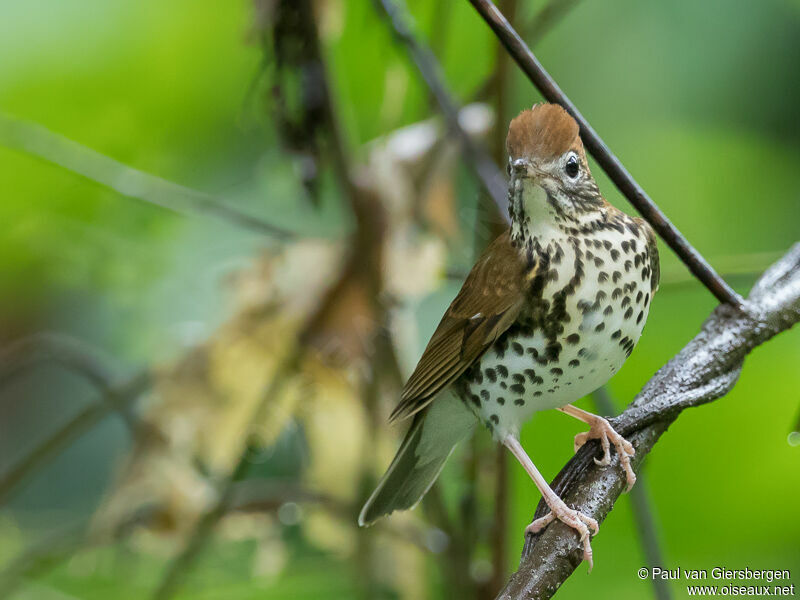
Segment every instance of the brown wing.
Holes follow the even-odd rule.
[[[408,417],[426,407],[442,389],[451,383],[488,349],[491,345],[516,319],[524,302],[526,282],[533,277],[535,270],[526,269],[525,261],[511,244],[508,231],[492,242],[472,269],[460,291],[449,307],[428,344],[415,370],[404,387],[400,402],[391,415],[390,420]]]
[[[658,290],[660,279],[660,266],[657,242],[657,237],[651,226],[643,218],[637,217],[635,219],[645,232],[647,241],[648,254],[650,259],[651,281],[651,293],[653,294]]]

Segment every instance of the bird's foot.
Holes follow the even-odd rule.
[[[592,415],[594,419],[589,422],[591,430],[577,434],[574,440],[575,452],[589,440],[594,439],[599,439],[603,450],[603,457],[599,460],[595,457],[594,462],[601,466],[608,466],[611,460],[610,451],[610,444],[613,444],[620,458],[620,463],[626,475],[627,483],[626,491],[630,491],[637,479],[631,464],[631,459],[635,454],[635,450],[631,443],[616,432],[605,418]]]
[[[557,495],[548,505],[551,510],[547,515],[535,520],[526,527],[525,534],[535,534],[539,532],[556,519],[561,521],[578,532],[583,546],[583,557],[589,565],[589,572],[593,567],[592,549],[590,543],[590,536],[598,534],[599,526],[596,520],[574,509],[569,508]]]

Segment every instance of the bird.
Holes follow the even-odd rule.
[[[551,512],[527,525],[526,534],[539,532],[556,519],[576,530],[590,571],[593,564],[590,538],[600,530],[596,519],[569,507],[550,487],[519,442],[520,429],[538,411],[556,409],[586,423],[590,429],[574,437],[575,451],[590,439],[599,439],[603,454],[596,464],[610,466],[612,445],[630,489],[637,479],[630,461],[636,455],[633,445],[616,432],[607,420],[571,404],[605,384],[624,364],[641,336],[659,280],[660,271],[656,235],[645,219],[629,216],[606,201],[591,174],[577,123],[561,105],[540,102],[511,120],[506,141],[509,179],[508,188],[510,225],[480,256],[435,330],[390,417],[390,421],[412,419],[410,427],[391,464],[359,514],[361,527],[395,511],[413,508],[432,486],[456,445],[471,435],[479,422],[512,453],[536,485]]]

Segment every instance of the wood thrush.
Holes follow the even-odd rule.
[[[644,220],[627,216],[604,200],[590,172],[576,121],[559,105],[538,104],[513,119],[508,131],[510,229],[497,238],[480,257],[439,324],[402,393],[401,401],[390,416],[392,420],[413,416],[413,423],[393,461],[359,516],[361,526],[395,510],[412,508],[431,487],[455,445],[470,434],[478,420],[514,454],[539,489],[552,512],[530,524],[526,531],[537,532],[557,518],[578,531],[586,559],[592,567],[591,534],[598,531],[596,520],[568,507],[549,486],[519,443],[519,429],[537,411],[554,408],[590,424],[590,430],[575,437],[576,449],[590,439],[600,439],[603,451],[602,466],[611,463],[610,445],[615,447],[630,488],[636,480],[630,461],[635,449],[603,419],[569,404],[600,387],[621,368],[640,337],[660,275],[655,234]]]

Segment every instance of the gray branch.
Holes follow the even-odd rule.
[[[5,385],[16,376],[28,369],[47,363],[54,363],[70,371],[77,372],[102,391],[106,391],[117,377],[116,370],[105,355],[97,349],[76,338],[56,332],[40,332],[15,341],[0,350],[0,386]]]
[[[800,244],[795,244],[787,254],[765,272],[752,290],[742,312],[729,305],[719,305],[705,322],[699,334],[654,375],[623,413],[610,421],[617,431],[627,436],[636,449],[634,467],[638,472],[644,459],[664,432],[684,409],[710,402],[725,395],[736,383],[746,356],[751,350],[800,321]],[[574,530],[559,522],[554,522],[538,535],[527,537],[519,567],[497,598],[506,599],[550,599],[582,561],[582,550]],[[625,486],[625,476],[620,468],[598,468],[592,460],[600,454],[599,444],[595,440],[580,449],[554,480],[553,488],[569,505],[603,522]],[[533,518],[541,516],[548,510],[541,501]]]
[[[207,215],[246,230],[280,240],[292,239],[298,236],[293,232],[241,211],[234,206],[212,195],[183,186],[131,167],[58,134],[52,132],[38,124],[10,117],[0,113],[0,146],[26,153],[59,166],[98,184],[109,188],[126,197],[133,198],[178,214],[191,215]]]
[[[460,107],[447,87],[441,67],[432,51],[415,33],[404,2],[400,0],[374,0],[379,13],[386,18],[395,36],[405,47],[411,59],[416,66],[445,118],[448,129],[457,138],[468,165],[475,173],[497,206],[499,215],[509,223],[508,209],[507,186],[505,177],[481,144],[473,141],[462,125]]]
[[[142,425],[131,405],[152,385],[152,376],[147,370],[122,379],[117,373],[117,369],[100,350],[80,340],[61,333],[42,332],[18,340],[0,350],[0,389],[9,384],[17,377],[29,370],[44,365],[53,364],[84,378],[98,390],[100,402],[90,404],[59,426],[31,449],[24,457],[0,474],[0,506],[4,503],[17,485],[43,466],[67,445],[113,412],[118,412],[132,433],[136,432]]]

